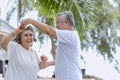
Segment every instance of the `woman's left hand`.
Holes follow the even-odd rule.
[[[46,62],[48,59],[46,55],[41,55],[43,56],[40,56],[42,62]]]

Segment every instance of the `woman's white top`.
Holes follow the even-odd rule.
[[[39,59],[36,52],[31,49],[31,51],[29,51],[25,49],[19,44],[16,42],[9,42],[8,46],[7,47],[7,51],[8,49],[7,53],[7,57],[9,61],[5,76],[5,79],[3,80],[37,80],[37,75],[39,71]]]

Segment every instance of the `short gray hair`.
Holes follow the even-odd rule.
[[[75,27],[74,15],[73,14],[71,11],[64,11],[66,12],[58,13],[57,16],[64,15],[65,13],[65,18],[64,19],[69,21],[70,23],[69,24],[74,27]]]

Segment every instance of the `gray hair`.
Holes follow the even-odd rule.
[[[75,27],[75,23],[73,13],[70,11],[64,11],[66,12],[58,13],[57,16],[64,15],[65,15],[64,18],[64,20],[68,20],[70,25],[73,27]]]

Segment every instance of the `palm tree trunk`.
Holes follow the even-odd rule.
[[[55,61],[55,51],[57,46],[55,45],[56,41],[52,39],[54,38],[51,38],[51,39],[52,46],[51,53],[53,58]]]

